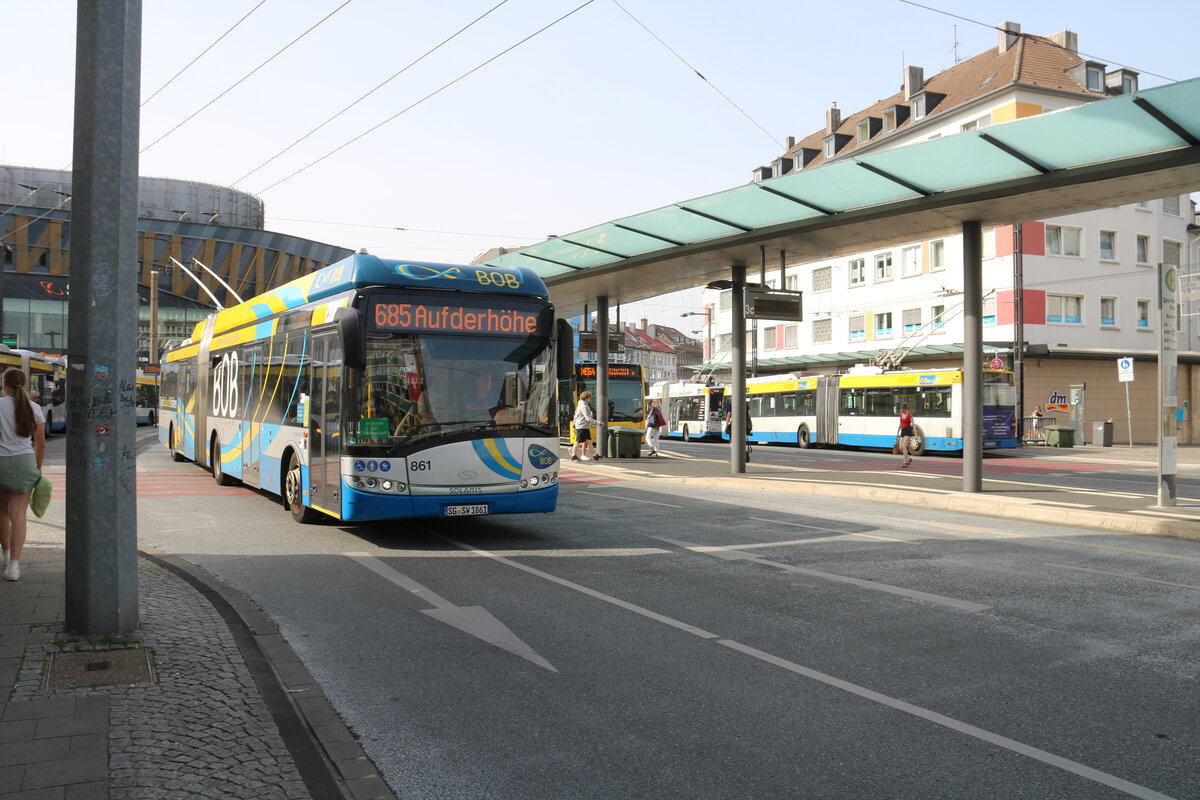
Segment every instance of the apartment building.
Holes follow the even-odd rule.
[[[1022,398],[1024,408],[1062,406],[1055,412],[1065,423],[1071,387],[1085,386],[1082,419],[1118,421],[1116,440],[1126,441],[1126,390],[1118,380],[1117,359],[1132,356],[1136,366],[1130,393],[1134,441],[1153,441],[1157,438],[1158,263],[1178,265],[1187,298],[1196,268],[1195,206],[1187,195],[1173,195],[1105,209],[1042,220],[1021,220],[984,231],[983,360],[1014,367],[1020,339],[1023,343]],[[955,364],[963,361],[962,293],[962,236],[905,241],[847,256],[774,266],[765,276],[768,286],[805,291],[803,323],[758,322],[747,341],[759,374],[774,372],[820,373],[841,370],[858,363],[887,362],[918,368]],[[979,129],[1112,96],[1137,93],[1139,74],[1080,56],[1077,35],[1069,30],[1047,37],[1023,34],[1015,23],[1004,22],[997,46],[927,79],[919,66],[905,67],[901,91],[854,113],[828,108],[824,127],[791,144],[779,159],[754,171],[754,180],[760,181],[838,160]],[[1185,298],[1178,332],[1180,443],[1200,443],[1200,331],[1200,305]],[[706,360],[729,362],[731,293],[707,290],[704,301],[713,318],[713,340],[706,343]],[[759,270],[750,268],[746,279],[757,283]]]

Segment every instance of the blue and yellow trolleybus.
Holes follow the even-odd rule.
[[[570,368],[570,323],[557,321],[544,283],[530,270],[394,261],[361,253],[211,316],[197,326],[192,338],[164,355],[160,384],[159,438],[177,460],[189,459],[209,468],[219,485],[236,481],[280,495],[295,520],[306,523],[322,517],[356,521],[553,511],[558,495],[557,352]]]
[[[608,368],[608,429],[623,427],[642,432],[645,427],[645,410],[646,388],[643,365],[634,363],[609,363]],[[575,441],[575,431],[573,419],[579,396],[585,390],[591,392],[593,412],[598,416],[597,399],[597,362],[578,362],[573,365],[573,379],[569,388],[560,388],[560,416],[562,437],[573,445]],[[592,435],[595,442],[598,430],[593,426]]]

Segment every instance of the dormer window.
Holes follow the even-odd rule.
[[[876,134],[881,130],[882,124],[881,119],[876,117],[867,117],[856,123],[856,140],[859,145],[867,142]]]
[[[869,141],[870,137],[870,123],[866,119],[857,124],[857,140],[860,144]]]
[[[883,114],[883,127],[885,131],[895,130],[896,126],[896,113],[894,109],[888,109]]]
[[[923,92],[912,100],[910,106],[913,119],[921,119],[925,116],[927,111],[926,106],[926,95]]]
[[[826,158],[831,158],[836,154],[837,149],[835,137],[831,136],[824,139],[824,152]]]
[[[1104,72],[1103,67],[1089,64],[1086,69],[1086,79],[1085,86],[1089,91],[1104,92]]]

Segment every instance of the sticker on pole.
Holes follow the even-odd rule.
[[[95,427],[95,437],[105,437],[109,436],[110,431],[108,425],[99,425]]]
[[[1119,382],[1130,382],[1134,381],[1134,359],[1127,357],[1117,359],[1118,369],[1118,378]]]

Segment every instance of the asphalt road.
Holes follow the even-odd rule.
[[[1200,629],[1195,610],[1200,593],[1200,544],[836,500],[641,484],[587,476],[570,478],[554,515],[352,526],[294,524],[279,503],[245,488],[217,488],[208,474],[153,447],[139,457],[139,540],[192,561],[251,596],[274,619],[401,798],[1200,798]]]

